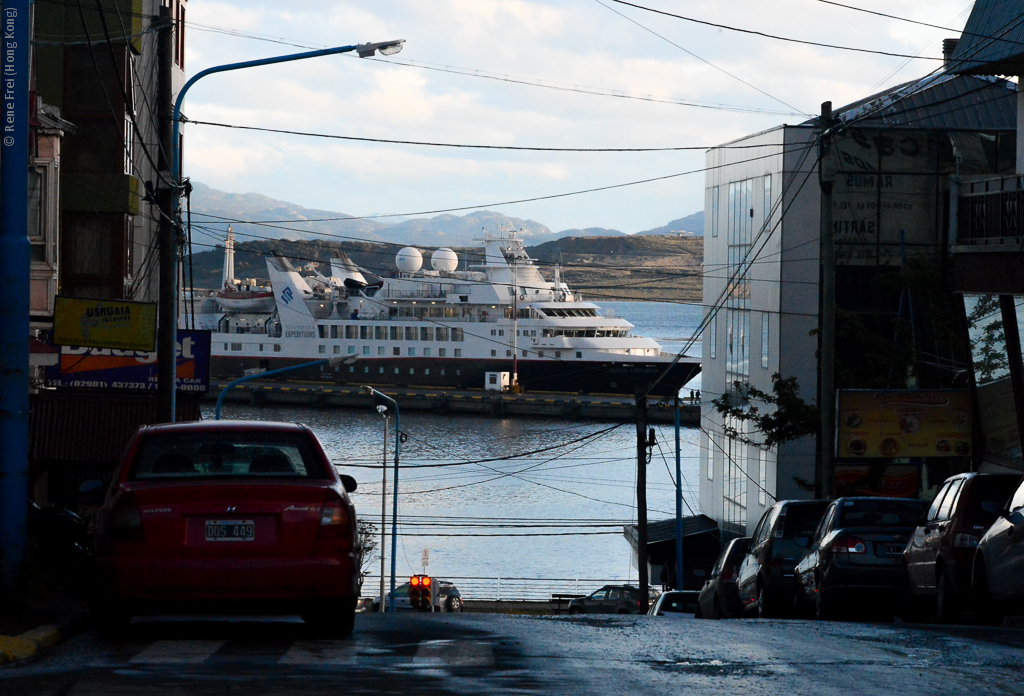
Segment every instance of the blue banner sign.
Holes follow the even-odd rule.
[[[54,387],[145,391],[158,389],[157,352],[70,346],[62,346],[58,364],[47,368],[47,384]],[[184,393],[204,393],[208,391],[211,341],[211,331],[186,330],[179,329],[177,333],[177,391]]]

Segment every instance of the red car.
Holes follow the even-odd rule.
[[[317,627],[341,635],[351,632],[358,589],[359,552],[355,511],[348,494],[356,489],[355,479],[337,474],[311,429],[299,424],[218,421],[141,427],[129,445],[97,517],[96,551],[97,583],[90,606],[96,625],[109,630],[126,625],[133,615],[171,612],[210,613],[298,614]]]

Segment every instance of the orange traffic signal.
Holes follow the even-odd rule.
[[[419,586],[421,581],[420,576],[413,576],[410,580],[410,584],[413,586]]]
[[[411,607],[419,611],[431,611],[431,576],[423,575],[415,575],[410,578],[410,589],[409,594]]]

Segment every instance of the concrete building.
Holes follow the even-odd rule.
[[[56,118],[72,127],[63,131],[60,148],[37,153],[35,185],[43,211],[41,227],[46,236],[33,245],[33,312],[41,325],[51,313],[54,293],[80,297],[155,300],[157,284],[156,233],[159,216],[151,190],[167,183],[170,157],[158,144],[161,119],[169,120],[169,111],[161,106],[160,80],[169,80],[175,92],[184,82],[184,32],[185,0],[102,0],[98,3],[34,3],[33,84],[40,120]],[[172,53],[162,62],[158,45],[161,26],[173,33]],[[39,141],[40,147],[53,142],[53,135]]]
[[[965,345],[938,324],[955,314],[943,303],[949,177],[1012,170],[1015,149],[1016,85],[1005,80],[940,73],[896,87],[840,109],[834,116],[843,124],[833,147],[836,182],[833,203],[833,227],[837,257],[837,388],[921,388],[954,386],[969,362]],[[743,392],[746,384],[771,393],[773,374],[796,379],[803,399],[817,404],[821,196],[818,178],[817,123],[812,120],[795,126],[783,125],[712,149],[707,152],[704,284],[705,312],[714,315],[704,333],[700,501],[703,512],[717,521],[726,535],[747,533],[775,499],[812,498],[820,444],[815,437],[805,437],[770,448],[744,443],[743,438],[760,441],[743,421],[723,418],[710,402],[723,394]],[[929,489],[950,465],[896,459],[858,464],[882,477],[910,474],[918,488]]]

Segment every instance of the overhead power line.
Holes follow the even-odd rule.
[[[653,152],[705,150],[715,147],[710,145],[643,148],[568,148],[451,143],[374,138],[299,131],[195,120],[180,118],[181,122],[185,123],[226,128],[330,139],[378,143],[454,148],[523,151],[558,152]],[[767,145],[724,146],[719,149],[749,149],[773,146],[784,147],[782,143]]]
[[[894,57],[942,61],[942,57],[930,57],[884,51],[855,47],[829,44],[780,36],[754,30],[740,28],[698,19],[655,9],[623,0],[610,0],[613,2],[645,11],[712,27],[774,39],[788,42],[834,49],[843,50]]]

